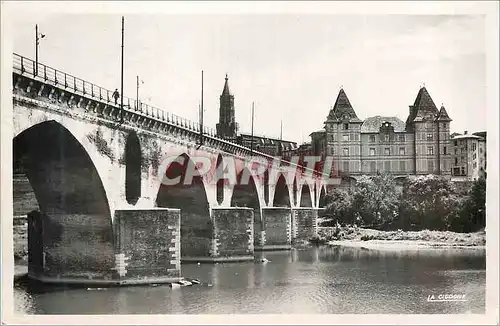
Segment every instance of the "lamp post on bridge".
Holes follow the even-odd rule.
[[[38,30],[38,26],[36,23],[35,28],[36,39],[35,54],[35,75],[38,75],[38,54],[39,40],[45,37],[45,34],[39,33]]]
[[[143,84],[144,84],[144,81],[139,79],[139,76],[136,76],[136,109],[137,110],[139,111],[141,106],[139,100],[139,91],[140,83]]]

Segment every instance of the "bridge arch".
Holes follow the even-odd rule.
[[[292,206],[292,202],[290,194],[290,188],[286,181],[286,179],[283,173],[280,173],[278,176],[275,187],[274,195],[273,200],[273,206],[276,207],[290,207]]]
[[[107,274],[114,264],[114,252],[112,218],[112,211],[109,204],[106,188],[92,153],[92,146],[82,138],[74,135],[72,130],[53,120],[47,120],[35,124],[23,130],[17,130],[13,142],[14,171],[20,171],[25,174],[30,184],[39,207],[39,212],[28,213],[32,230],[29,240],[28,254],[31,262],[49,274],[53,273],[60,274],[85,271],[102,275]],[[43,250],[39,245],[43,238]]]
[[[309,184],[306,182],[305,181],[302,185],[299,195],[300,195],[299,202],[301,204],[296,206],[305,207],[313,207],[313,201],[311,197],[311,190]]]
[[[212,235],[212,223],[210,215],[210,206],[208,200],[205,183],[202,177],[195,168],[195,164],[190,158],[188,154],[184,153],[178,156],[174,161],[169,164],[161,175],[166,177],[159,187],[156,197],[156,204],[158,207],[177,208],[181,210],[181,253],[182,257],[209,256],[210,252]],[[186,172],[188,169],[194,172],[193,176]]]
[[[129,204],[135,205],[140,197],[141,195],[141,168],[142,156],[141,145],[138,137],[135,131],[131,131],[128,135],[126,139],[125,148],[125,167],[126,171],[125,180],[125,189],[126,199]]]
[[[239,172],[236,179],[236,183],[233,188],[230,205],[232,207],[247,207],[253,209],[254,217],[254,224],[260,223],[261,219],[261,201],[256,183],[256,177],[250,174],[249,168],[245,168]],[[245,175],[249,176],[247,181]]]
[[[326,207],[326,185],[325,187],[324,185],[320,187],[318,202],[318,206],[319,208],[323,208]]]
[[[224,199],[224,179],[218,179],[223,176],[222,175],[222,168],[221,164],[223,164],[223,158],[222,154],[218,153],[216,163],[215,170],[216,176],[215,176],[217,181],[216,184],[216,199],[218,204],[220,205],[223,203]]]

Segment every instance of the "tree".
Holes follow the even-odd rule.
[[[388,174],[381,174],[379,173],[373,176],[363,176],[358,179],[354,193],[353,208],[354,212],[360,215],[365,225],[376,226],[391,224],[397,215],[399,196],[394,178]]]
[[[449,219],[449,228],[458,232],[470,232],[477,231],[485,227],[486,219],[486,209],[485,205],[486,197],[486,179],[483,176],[473,183],[466,196],[460,203],[460,213],[453,219]]]
[[[452,182],[444,177],[432,175],[409,178],[403,188],[403,193],[400,208],[400,225],[405,229],[428,229],[441,230],[449,228],[450,221],[456,220],[459,212],[459,207],[460,199]]]
[[[329,191],[325,197],[326,206],[325,213],[330,219],[330,223],[326,223],[332,226],[336,224],[336,222],[350,224],[354,222],[354,217],[352,209],[352,194],[350,190],[346,189],[338,188],[334,188],[333,190]]]

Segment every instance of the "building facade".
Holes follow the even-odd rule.
[[[354,179],[360,175],[368,175],[380,172],[399,176],[433,174],[451,175],[451,158],[450,125],[451,120],[444,106],[438,110],[425,87],[421,87],[413,104],[409,108],[409,114],[405,123],[396,117],[373,116],[363,120],[359,119],[344,90],[341,89],[333,106],[330,111],[324,124],[324,130],[311,133],[311,154],[323,157],[331,156],[334,160],[334,167],[344,179],[350,177]]]
[[[486,168],[486,132],[470,134],[466,131],[462,134],[453,134],[452,141],[453,146],[452,155],[452,180],[457,181],[472,181],[477,180],[480,176],[485,176]]]
[[[260,135],[254,135],[246,133],[240,133],[238,124],[235,120],[235,116],[234,95],[230,92],[228,80],[228,76],[226,75],[224,87],[220,97],[219,118],[219,123],[217,123],[216,128],[217,136],[226,140],[234,142],[241,145],[272,156],[282,156],[282,152],[289,152],[297,148],[297,143],[295,142],[281,139],[271,138]]]

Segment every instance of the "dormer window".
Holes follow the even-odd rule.
[[[386,134],[384,138],[385,140],[385,142],[389,142],[389,138],[390,139],[388,134]]]

